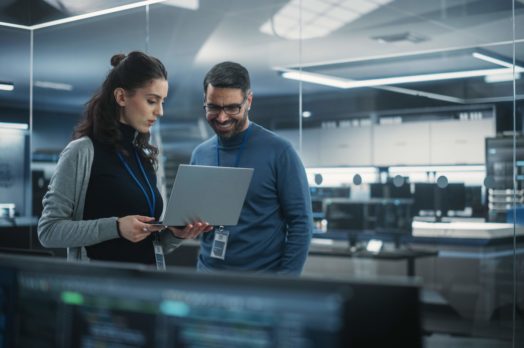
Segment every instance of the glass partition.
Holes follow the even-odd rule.
[[[519,268],[514,256],[513,223],[509,216],[513,194],[520,195],[520,185],[513,190],[512,140],[515,133],[513,120],[514,86],[523,87],[521,79],[513,80],[513,37],[514,10],[517,19],[523,15],[522,3],[511,1],[349,1],[325,2],[304,0],[287,2],[273,17],[276,22],[293,6],[301,6],[295,19],[303,23],[298,36],[287,40],[301,39],[302,53],[298,65],[281,67],[282,77],[302,81],[302,149],[309,149],[302,156],[307,165],[313,201],[317,211],[315,218],[317,231],[305,274],[330,274],[334,276],[394,277],[417,276],[423,285],[422,307],[425,317],[425,329],[434,333],[452,333],[465,338],[450,340],[428,337],[426,343],[467,345],[477,341],[511,345],[515,341],[513,314],[522,312],[522,300],[517,304],[513,278]],[[351,260],[336,259],[328,264],[322,256],[327,239],[331,241],[328,248],[350,251]]]
[[[40,216],[42,209],[41,202],[55,168],[60,153],[72,138],[73,129],[83,114],[85,104],[100,86],[111,68],[110,59],[115,53],[128,53],[134,50],[147,50],[148,21],[146,7],[140,7],[65,23],[57,23],[34,30],[33,68],[33,96],[32,164],[34,216]],[[35,225],[32,235],[35,249],[39,247]],[[65,249],[51,249],[58,256],[65,256]],[[111,6],[108,2],[105,6]]]
[[[515,177],[514,186],[514,192],[518,192],[522,193],[524,174],[523,160],[522,135],[524,131],[524,87],[522,80],[524,77],[524,71],[520,68],[524,66],[524,24],[522,20],[522,10],[518,1],[515,1],[514,33],[515,39],[513,43],[514,65],[515,73],[513,83],[514,98],[512,107],[514,120],[513,125],[514,129],[514,164],[513,168]],[[513,302],[512,313],[506,313],[506,317],[510,315],[514,318],[513,327],[513,345],[516,347],[524,345],[524,321],[523,317],[524,309],[524,245],[521,234],[521,230],[523,223],[523,207],[522,196],[515,199],[514,208],[513,221],[515,228],[513,243],[514,250],[512,266],[512,281],[506,281],[513,286]]]
[[[203,82],[205,74],[217,63],[225,61],[233,61],[244,65],[250,73],[253,100],[249,116],[250,120],[273,131],[279,123],[286,123],[298,130],[299,84],[295,81],[281,79],[274,67],[297,63],[300,55],[300,42],[277,39],[265,33],[265,21],[281,7],[281,1],[264,2],[256,1],[230,1],[226,2],[206,1],[181,1],[174,4],[169,2],[150,5],[150,50],[167,64],[170,77],[170,95],[160,127],[165,163],[166,189],[169,193],[179,164],[189,162],[193,150],[198,144],[214,135],[212,128],[208,126],[203,108]]]
[[[31,123],[30,112],[30,63],[31,41],[30,32],[16,27],[0,26],[0,46],[2,50],[0,57],[0,248],[7,249],[22,245],[29,248],[29,239],[27,234],[19,233],[26,226],[31,224],[31,213],[30,156],[30,129]]]

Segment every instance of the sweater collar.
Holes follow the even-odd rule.
[[[243,141],[245,135],[248,130],[253,127],[253,122],[249,122],[249,124],[248,128],[247,128],[241,132],[229,138],[223,138],[218,136],[219,142],[219,144],[223,147],[237,147],[241,145]]]
[[[124,146],[128,146],[133,144],[135,139],[138,134],[138,130],[137,132],[132,126],[126,124],[120,123],[119,124],[119,128],[122,135],[122,145]]]

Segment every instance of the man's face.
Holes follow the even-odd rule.
[[[230,138],[248,128],[248,111],[251,105],[252,99],[252,94],[248,93],[247,97],[243,94],[241,89],[235,88],[222,88],[214,87],[210,84],[207,88],[205,96],[205,101],[206,117],[209,124],[213,129],[217,135],[223,138]]]

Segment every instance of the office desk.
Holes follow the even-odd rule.
[[[519,236],[515,238],[511,237],[488,239],[456,238],[435,238],[413,237],[409,245],[414,248],[438,251],[438,258],[431,260],[424,260],[417,265],[417,273],[424,278],[424,286],[438,291],[462,317],[477,321],[485,322],[492,319],[499,312],[513,306],[514,284],[517,289],[522,289],[524,285],[524,236]],[[517,298],[517,307],[524,311],[524,299],[520,294]],[[514,283],[514,269],[517,273],[517,284]]]
[[[406,274],[411,277],[415,275],[415,263],[416,259],[426,257],[433,257],[438,255],[438,251],[403,249],[383,250],[379,252],[371,252],[364,250],[350,251],[349,248],[346,250],[321,250],[315,249],[313,240],[309,255],[316,256],[342,257],[359,258],[366,258],[378,260],[386,260],[397,261],[406,260],[407,269]]]
[[[404,235],[400,236],[400,244],[409,251],[406,255],[403,251],[389,251],[380,255],[374,255],[364,251],[350,253],[350,244],[347,231],[331,231],[327,233],[316,235],[311,245],[310,258],[305,268],[305,273],[310,275],[341,278],[356,276],[398,276],[404,274],[422,279],[424,288],[438,293],[460,317],[477,322],[486,322],[512,305],[514,288],[513,269],[517,270],[517,289],[524,289],[524,236],[493,238],[422,237]],[[368,231],[358,234],[351,232],[351,238],[358,243],[374,238],[394,240],[394,238]],[[381,261],[407,260],[406,273],[396,264]],[[520,295],[517,298],[517,309],[524,311],[524,297]]]

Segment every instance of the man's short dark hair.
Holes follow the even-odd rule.
[[[204,79],[204,94],[206,94],[208,85],[210,84],[214,87],[223,88],[236,88],[241,89],[245,97],[246,96],[251,87],[250,86],[250,78],[247,69],[238,63],[226,61],[213,66],[206,75]]]

